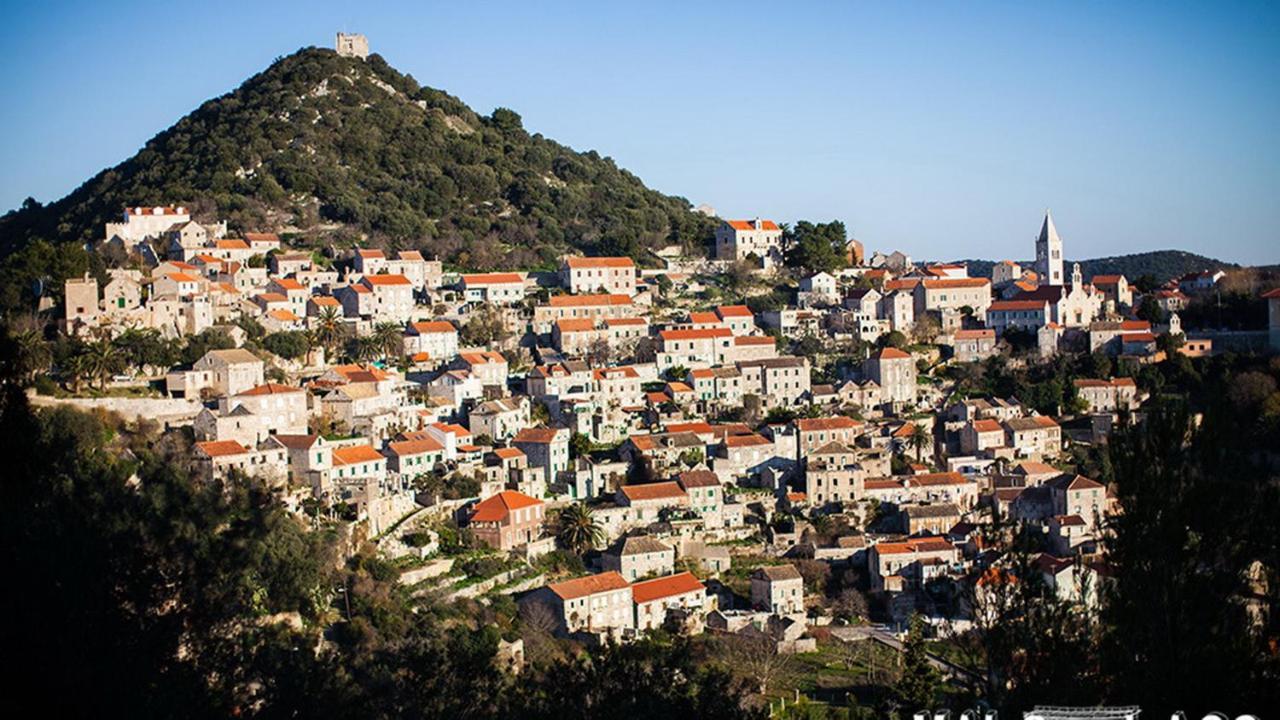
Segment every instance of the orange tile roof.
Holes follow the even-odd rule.
[[[340,306],[340,302],[334,297],[321,295],[322,296],[314,296],[310,298],[311,302],[320,307]]]
[[[751,220],[726,220],[725,222],[731,227],[736,230],[755,230],[756,228]],[[779,226],[772,220],[761,220],[761,229],[766,230],[780,230]]]
[[[734,317],[741,317],[754,318],[754,315],[746,305],[735,305],[731,306],[720,306],[716,308],[716,312],[721,318]]]
[[[525,428],[519,431],[513,439],[513,442],[520,443],[549,444],[556,441],[557,437],[562,435],[561,428],[536,427],[534,428]]]
[[[985,287],[990,285],[990,281],[985,278],[929,278],[922,281],[924,285],[927,289],[949,289]]]
[[[873,546],[879,555],[906,554],[948,551],[955,551],[955,546],[944,538],[938,537],[926,537],[899,542],[882,542]]]
[[[620,326],[631,326],[646,325],[648,324],[648,320],[644,318],[606,318],[603,322],[607,327]]]
[[[707,329],[692,329],[664,330],[659,333],[660,337],[665,341],[678,340],[696,340],[720,338],[733,336],[731,332],[728,328],[711,328]]]
[[[258,243],[280,242],[279,236],[275,233],[244,232],[243,234],[244,238],[250,242]]]
[[[383,275],[365,275],[363,279],[366,283],[372,286],[392,286],[411,285],[410,281],[403,275],[395,274],[387,274]]]
[[[470,522],[500,522],[506,519],[511,511],[527,507],[542,505],[543,501],[516,491],[507,490],[483,500],[474,507],[470,518]]]
[[[217,240],[215,246],[220,249],[249,249],[249,245],[244,240],[234,239],[225,239],[221,240]]]
[[[444,449],[443,445],[434,439],[429,437],[424,437],[420,439],[410,440],[389,443],[388,448],[391,453],[399,457],[414,455],[431,452],[437,452]]]
[[[694,311],[689,313],[689,322],[696,324],[710,324],[715,325],[720,324],[721,319],[716,313],[708,311]]]
[[[300,318],[290,310],[284,309],[278,309],[269,312],[268,315],[273,318],[279,321],[286,322],[298,321]]]
[[[224,440],[222,441],[209,441],[196,443],[196,447],[212,458],[217,457],[223,457],[237,455],[247,453],[248,449],[235,440]]]
[[[723,438],[723,444],[727,447],[747,447],[773,444],[770,440],[760,435],[752,433],[752,434],[737,435],[727,436]]]
[[[171,273],[167,276],[172,280],[179,282],[193,283],[198,282],[198,279],[185,273]]]
[[[306,288],[296,280],[291,278],[279,278],[274,280],[274,283],[278,286],[287,290],[305,290]]]
[[[561,319],[556,322],[556,328],[560,333],[585,332],[593,331],[596,329],[594,320],[589,318],[575,318],[571,319]]]
[[[549,306],[554,308],[565,307],[587,307],[632,305],[632,300],[630,296],[623,294],[587,294],[585,295],[557,295],[549,298]]]
[[[993,329],[966,329],[956,331],[954,337],[957,340],[984,339],[994,339],[995,333]]]
[[[460,437],[468,437],[472,434],[468,429],[460,425],[452,423],[446,423],[436,422],[430,426],[447,434],[453,434]]]
[[[494,351],[481,351],[475,352],[461,353],[459,357],[466,363],[470,365],[482,365],[492,363],[502,364],[507,362],[505,358],[501,353]]]
[[[524,457],[525,453],[517,448],[498,448],[493,451],[496,456],[505,460],[515,459],[520,457]]]
[[[988,311],[991,312],[1026,310],[1045,310],[1047,306],[1047,301],[1025,300],[1009,300],[1005,301],[995,301],[989,306]]]
[[[835,416],[823,418],[801,418],[794,421],[798,430],[802,432],[820,431],[846,429],[851,429],[863,426],[862,422],[843,416]]]
[[[999,422],[993,419],[982,419],[974,421],[973,426],[976,431],[981,433],[986,432],[1002,432],[1003,429]]]
[[[890,347],[886,347],[871,355],[873,358],[882,359],[897,359],[910,358],[911,355],[896,348]]]
[[[768,336],[738,336],[734,338],[734,344],[738,346],[753,346],[776,345],[775,338]]]
[[[710,423],[703,421],[693,421],[691,422],[672,423],[665,426],[665,432],[669,433],[688,432],[692,432],[698,434],[710,434],[714,432],[714,428]]]
[[[633,501],[672,499],[677,499],[687,497],[685,491],[675,482],[662,482],[623,486],[619,489],[628,500]]]
[[[632,585],[633,601],[638,604],[695,592],[705,592],[705,585],[689,572],[683,572],[677,574],[639,582]]]
[[[914,486],[923,486],[962,485],[971,484],[971,482],[958,472],[942,472],[940,473],[927,473],[910,476],[909,479]]]
[[[337,448],[332,452],[334,466],[382,460],[384,459],[382,455],[370,445],[357,445]]]
[[[485,274],[466,274],[462,275],[463,285],[476,286],[500,284],[523,284],[524,280],[519,274],[513,273],[489,273]]]
[[[303,392],[302,388],[275,383],[268,382],[237,394],[240,396],[260,396]]]
[[[565,261],[569,268],[574,269],[617,268],[635,268],[634,261],[628,257],[568,257]]]
[[[904,279],[887,280],[882,284],[885,291],[899,290],[913,290],[920,281],[920,278],[906,278]]]
[[[600,593],[625,589],[629,589],[629,585],[622,575],[614,571],[590,575],[547,585],[550,590],[563,600],[572,600]]]
[[[356,254],[360,257],[366,259],[371,259],[384,258],[385,256],[382,250],[378,249],[357,249]]]
[[[639,377],[639,373],[631,366],[621,366],[617,367],[595,369],[592,371],[594,379],[601,380],[633,379]]]
[[[410,327],[418,334],[458,333],[456,327],[451,323],[447,321],[426,321],[412,323]]]

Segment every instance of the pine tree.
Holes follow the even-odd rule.
[[[922,617],[916,613],[910,620],[908,633],[904,645],[902,659],[903,664],[902,673],[894,689],[895,694],[904,707],[910,711],[925,710],[932,707],[939,683],[939,672],[931,665],[925,649],[925,624]]]

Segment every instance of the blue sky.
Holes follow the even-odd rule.
[[[72,3],[6,4],[7,67],[0,80],[7,107],[0,115],[0,153],[8,162],[0,184],[0,206],[11,209],[29,195],[45,202],[62,196],[102,168],[120,162],[180,116],[303,45],[331,46],[335,30],[361,31],[394,67],[458,96],[482,114],[504,105],[522,114],[526,127],[579,149],[597,149],[660,190],[712,205],[724,216],[766,216],[783,221],[840,219],[871,249],[901,249],[919,258],[1029,258],[1043,210],[1050,206],[1072,259],[1172,247],[1246,263],[1280,263],[1280,3],[1007,2],[757,3],[368,2]]]

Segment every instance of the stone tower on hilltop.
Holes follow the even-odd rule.
[[[1039,277],[1038,281],[1040,285],[1051,285],[1060,286],[1064,284],[1064,272],[1063,245],[1054,225],[1050,212],[1046,210],[1043,224],[1036,242],[1036,256],[1035,269]]]
[[[369,53],[368,41],[365,35],[359,34],[351,34],[339,32],[336,36],[335,49],[339,56],[350,57],[355,57],[362,60],[366,59]]]

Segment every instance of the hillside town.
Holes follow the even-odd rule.
[[[814,627],[857,627],[892,643],[912,616],[922,616],[942,637],[981,622],[983,586],[1006,578],[1006,553],[1013,544],[1033,547],[1037,571],[1052,591],[1087,608],[1112,573],[1104,558],[1104,519],[1115,510],[1112,488],[1080,471],[1080,457],[1141,411],[1147,395],[1133,378],[1142,367],[1171,355],[1210,356],[1223,339],[1183,334],[1178,313],[1222,279],[1221,271],[1187,275],[1141,293],[1126,276],[1082,277],[1047,211],[1034,238],[1035,264],[996,263],[989,277],[972,277],[964,263],[918,263],[900,252],[866,254],[860,242],[848,239],[838,271],[794,275],[783,227],[768,219],[722,220],[709,257],[689,257],[676,246],[639,264],[631,258],[565,256],[557,268],[458,273],[417,251],[356,246],[321,253],[272,232],[238,232],[180,206],[128,207],[98,243],[134,260],[130,265],[66,281],[62,331],[89,344],[140,336],[193,340],[209,347],[187,365],[164,367],[101,363],[44,402],[103,408],[192,436],[191,470],[198,478],[255,478],[271,486],[308,523],[342,520],[356,542],[371,541],[414,591],[452,598],[508,597],[555,635],[594,644],[625,641],[661,628],[763,638],[777,654],[812,651]],[[973,393],[959,382],[963,369],[997,361],[1025,366],[1069,354],[1107,358],[1106,376],[1078,377],[1053,402]],[[795,290],[773,307],[716,303],[729,277],[770,287],[791,272]],[[1270,334],[1244,340],[1276,347],[1280,338],[1280,290],[1269,291]],[[546,562],[568,553],[582,563]],[[1155,304],[1159,321],[1138,312]]]

